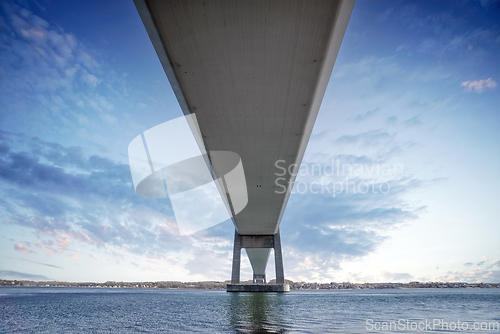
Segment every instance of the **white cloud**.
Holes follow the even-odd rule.
[[[481,5],[481,6],[486,7],[487,7],[492,4],[498,1],[499,0],[479,0]]]
[[[116,123],[117,119],[114,117],[108,114],[102,114],[102,116],[101,116],[103,120],[105,120],[108,124],[112,125]]]
[[[103,65],[93,56],[95,52],[82,44],[77,37],[64,31],[64,29],[50,23],[35,15],[30,11],[13,4],[0,5],[0,13],[5,20],[0,36],[2,43],[0,70],[1,75],[9,78],[8,84],[0,82],[0,103],[13,109],[5,111],[16,116],[8,118],[4,126],[8,127],[20,123],[21,119],[30,119],[30,123],[51,124],[56,133],[74,132],[83,126],[92,126],[91,120],[99,117],[101,112],[110,112],[115,108],[114,100],[121,95],[98,85],[104,80],[114,80],[112,71],[102,71]],[[116,117],[110,114],[103,123],[116,122]],[[96,88],[106,97],[96,94]],[[84,113],[86,120],[77,115]],[[23,101],[21,107],[17,101]]]
[[[478,268],[468,271],[452,271],[450,270],[442,273],[442,275],[433,280],[445,282],[473,282],[477,283],[481,282],[485,282],[489,283],[498,282],[500,278],[500,271],[496,270],[485,270]]]
[[[20,244],[15,244],[14,247],[16,251],[26,254],[32,253],[36,253],[36,251],[30,249]]]
[[[471,92],[473,90],[477,93],[481,93],[485,89],[491,89],[495,88],[498,84],[491,78],[485,79],[487,80],[481,79],[483,80],[467,81],[464,82],[460,85],[465,88],[463,89],[467,92]]]
[[[100,81],[97,77],[92,74],[87,73],[83,75],[82,76],[82,80],[90,86],[95,88]]]

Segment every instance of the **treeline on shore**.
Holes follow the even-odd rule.
[[[49,281],[8,280],[7,280],[0,280],[0,286],[47,287],[77,287],[100,288],[135,288],[158,289],[198,289],[225,290],[230,281],[214,281],[192,282],[169,281],[147,282],[126,282],[108,281],[103,283],[91,282],[71,282]],[[338,283],[334,282],[328,283],[317,283],[295,282],[287,280],[286,283],[290,285],[290,290],[298,290],[365,289],[393,289],[416,288],[500,288],[500,283],[477,283],[455,282],[420,282],[398,283],[354,283],[346,282]],[[247,281],[240,284],[252,284],[252,281]],[[268,284],[274,284],[275,280],[271,280]]]

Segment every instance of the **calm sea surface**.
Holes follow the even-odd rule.
[[[419,289],[387,290],[293,291],[285,294],[229,293],[222,291],[198,290],[162,290],[86,288],[10,288],[0,288],[0,333],[360,333],[393,332],[399,333],[442,332],[500,333],[499,328],[493,329],[494,322],[500,323],[500,289]]]

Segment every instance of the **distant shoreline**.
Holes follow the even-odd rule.
[[[103,283],[93,282],[71,282],[49,281],[9,280],[2,280],[0,282],[0,287],[72,287],[95,288],[124,288],[147,289],[188,289],[225,290],[229,281],[180,282],[176,281],[138,282],[128,282],[108,281]],[[455,282],[420,282],[398,283],[354,283],[346,282],[338,283],[334,282],[328,283],[317,283],[295,282],[286,280],[292,290],[345,290],[368,289],[405,289],[434,288],[438,289],[447,288],[500,288],[500,283],[477,283]],[[251,281],[241,283],[251,284]],[[274,280],[272,280],[268,283],[273,284]]]

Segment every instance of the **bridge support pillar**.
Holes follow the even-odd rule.
[[[283,261],[281,243],[280,236],[280,232],[278,231],[279,232],[275,234],[273,239],[275,259],[276,284],[283,284],[285,283],[284,274]]]
[[[266,275],[255,274],[255,272],[254,271],[253,278],[253,284],[266,284]]]
[[[275,260],[276,285],[285,285],[283,261],[280,234],[279,230],[275,235],[240,235],[235,229],[232,270],[231,285],[236,285],[240,284],[240,275],[241,253],[241,248],[274,248]],[[257,274],[254,273],[253,278],[253,284],[266,284],[266,279],[265,275]]]
[[[232,274],[231,279],[231,284],[239,284],[240,282],[240,274],[241,252],[241,235],[235,230],[234,244],[233,253]]]

